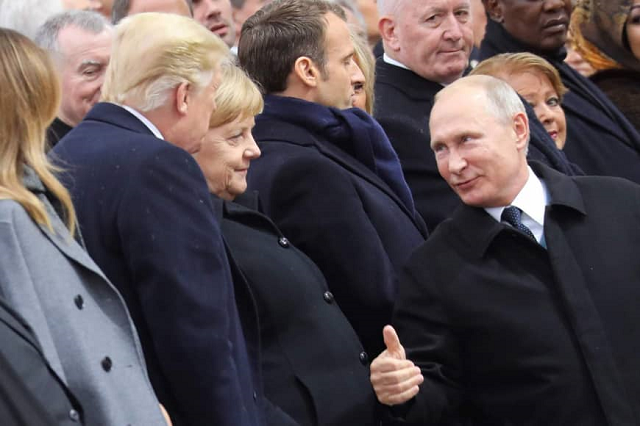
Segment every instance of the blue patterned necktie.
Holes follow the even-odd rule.
[[[536,238],[530,229],[521,222],[521,217],[522,211],[518,208],[514,206],[509,206],[504,209],[501,216],[501,220],[508,223],[525,234],[530,237],[537,242]]]

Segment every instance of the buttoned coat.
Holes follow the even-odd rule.
[[[496,222],[485,210],[462,205],[451,220],[443,222],[427,243],[415,252],[405,269],[393,322],[410,358],[422,369],[425,379],[416,398],[408,403],[407,421],[412,424],[454,424],[460,417],[477,425],[640,425],[640,359],[637,355],[640,347],[640,264],[633,259],[640,243],[640,187],[624,179],[601,177],[567,177],[532,161],[531,166],[548,188],[551,200],[545,211],[544,235],[547,249],[507,224]]]
[[[460,202],[458,197],[440,176],[434,154],[430,146],[431,139],[430,134],[429,121],[436,94],[443,88],[441,84],[427,80],[410,70],[385,62],[383,58],[378,58],[376,64],[375,99],[374,115],[387,134],[400,159],[405,178],[412,192],[417,210],[424,219],[429,229],[433,230],[443,220],[450,217]],[[570,175],[581,173],[567,161],[562,152],[557,149],[529,106],[525,105],[530,123],[531,137],[528,158],[543,162],[560,171]]]
[[[236,306],[234,291],[219,225],[216,221],[206,182],[199,167],[190,154],[166,141],[156,138],[142,122],[122,107],[108,103],[98,103],[84,120],[56,145],[51,154],[66,170],[64,181],[72,195],[88,251],[122,293],[139,331],[154,389],[174,420],[174,425],[254,426],[262,423],[260,388],[246,350],[244,334]]]
[[[261,149],[263,155],[252,163],[248,178],[250,189],[258,190],[266,213],[287,237],[302,251],[313,260],[323,273],[340,307],[351,323],[370,356],[377,355],[384,347],[381,330],[390,319],[400,271],[412,251],[426,238],[427,232],[424,224],[377,175],[342,149],[309,130],[302,124],[268,116],[270,107],[267,103],[264,113],[257,117],[253,134]]]
[[[266,398],[278,409],[285,413],[289,420],[278,419],[272,426],[375,426],[375,398],[369,379],[368,361],[361,357],[363,348],[355,332],[335,301],[320,270],[306,255],[293,246],[269,218],[257,211],[257,194],[246,193],[232,202],[224,202],[222,225],[223,235],[230,249],[230,257],[239,269],[233,278],[237,286],[247,286],[255,298],[259,314],[262,369]]]
[[[135,329],[122,298],[85,251],[71,236],[45,195],[45,188],[31,171],[25,181],[27,186],[45,204],[54,230],[35,223],[21,206],[13,200],[0,200],[0,290],[7,303],[30,324],[51,367],[78,399],[84,410],[84,419],[87,425],[165,425],[158,404],[147,375],[143,356]]]
[[[0,368],[0,418],[4,426],[77,426],[81,424],[81,407],[60,377],[51,368],[35,335],[26,322],[0,297]]]

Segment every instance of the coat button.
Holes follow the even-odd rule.
[[[83,309],[84,305],[84,301],[81,295],[77,295],[74,299],[75,304],[79,310]]]
[[[278,241],[279,245],[284,248],[287,248],[291,245],[286,237],[280,237]]]
[[[101,362],[102,367],[104,371],[108,372],[111,370],[112,366],[112,360],[107,355]]]
[[[254,401],[257,401],[257,392],[254,391],[253,393],[253,397]]]
[[[324,300],[329,304],[333,303],[334,299],[334,298],[333,294],[329,291],[326,291],[323,295]]]
[[[79,413],[75,409],[71,409],[69,412],[69,418],[74,422],[78,422],[80,421],[80,417]]]
[[[364,365],[367,365],[369,358],[367,353],[363,351],[359,355],[360,362]]]

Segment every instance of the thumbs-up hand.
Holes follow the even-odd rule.
[[[383,335],[386,348],[371,364],[370,369],[370,380],[372,384],[378,400],[383,404],[391,406],[401,404],[413,398],[419,392],[419,386],[424,380],[420,370],[412,361],[406,359],[405,351],[401,343],[395,330],[392,326],[388,325],[383,328]]]

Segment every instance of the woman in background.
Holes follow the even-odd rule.
[[[589,0],[581,0],[572,14],[570,30],[576,50],[596,71],[590,78],[616,105],[636,128],[640,131],[640,0],[609,0],[605,2]]]
[[[77,398],[83,410],[70,410],[66,415],[74,421],[84,421],[88,425],[166,425],[147,375],[140,345],[127,310],[119,294],[79,244],[80,238],[74,210],[69,193],[56,178],[44,152],[46,129],[56,116],[60,100],[60,89],[53,65],[47,54],[26,37],[14,31],[0,28],[0,172],[0,295],[31,327],[52,369]]]
[[[531,105],[538,119],[542,124],[549,135],[554,141],[559,149],[563,148],[566,141],[567,129],[565,115],[561,105],[562,99],[567,90],[560,78],[558,71],[546,60],[536,55],[529,53],[510,53],[497,55],[482,62],[472,71],[470,75],[489,75],[503,80],[513,87],[519,95]]]

